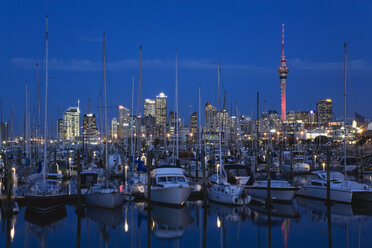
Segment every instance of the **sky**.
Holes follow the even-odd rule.
[[[228,109],[236,106],[240,114],[255,115],[257,90],[260,92],[260,110],[271,109],[280,111],[280,83],[277,71],[281,57],[281,25],[285,23],[285,53],[289,70],[287,82],[287,111],[315,110],[317,99],[328,98],[333,99],[335,118],[343,118],[344,42],[348,42],[347,99],[347,117],[351,119],[356,111],[372,120],[372,110],[370,102],[372,77],[372,2],[367,0],[353,1],[338,0],[292,1],[283,0],[261,1],[181,0],[137,1],[91,0],[81,1],[71,0],[35,1],[5,0],[0,2],[0,79],[4,121],[10,121],[10,108],[14,108],[15,130],[22,130],[25,110],[25,80],[29,81],[31,118],[32,123],[37,109],[37,85],[35,64],[39,62],[39,68],[42,108],[44,108],[45,82],[45,15],[49,16],[49,124],[55,126],[56,121],[69,106],[76,106],[79,98],[82,113],[87,113],[90,98],[92,112],[99,114],[99,91],[103,90],[102,51],[102,33],[106,32],[107,92],[110,119],[116,115],[115,105],[119,104],[131,108],[132,75],[135,74],[135,103],[137,103],[139,67],[139,46],[142,45],[142,105],[145,98],[153,98],[163,90],[168,96],[168,110],[174,110],[175,82],[175,53],[178,52],[179,111],[183,118],[188,119],[190,113],[198,110],[197,90],[200,82],[203,104],[208,101],[217,106],[217,61],[221,62],[221,88],[226,91],[226,104]]]

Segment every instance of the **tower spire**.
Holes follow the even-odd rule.
[[[284,53],[284,24],[282,24],[282,54],[281,58],[280,65],[279,69],[277,70],[280,76],[281,94],[281,118],[283,122],[286,121],[286,91],[287,75],[289,71],[288,67],[287,69],[286,61]]]

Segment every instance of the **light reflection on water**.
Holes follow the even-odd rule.
[[[274,204],[272,209],[268,209],[259,205],[236,207],[210,203],[203,209],[203,201],[189,202],[182,208],[175,208],[153,205],[150,211],[144,203],[125,203],[122,207],[112,210],[88,207],[79,215],[74,206],[67,206],[48,216],[42,216],[26,208],[22,208],[17,216],[12,217],[1,216],[1,247],[141,247],[271,247],[372,247],[372,238],[369,232],[372,226],[372,206],[367,204],[355,206],[341,204],[337,204],[327,207],[324,202],[300,198],[294,201],[292,205],[284,204]]]

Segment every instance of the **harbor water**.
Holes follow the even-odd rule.
[[[21,207],[19,213],[11,217],[2,214],[1,218],[0,247],[136,247],[372,247],[372,235],[369,235],[372,225],[372,205],[355,204],[351,205],[334,203],[328,207],[324,202],[302,198],[297,198],[290,204],[275,204],[269,209],[261,205],[252,205],[240,207],[208,203],[205,209],[203,201],[189,201],[183,208],[172,208],[153,204],[149,210],[144,202],[126,202],[121,207],[114,209],[105,209],[93,207],[84,207],[81,212],[76,211],[76,207],[72,205],[67,205],[48,215],[41,215],[25,207]]]

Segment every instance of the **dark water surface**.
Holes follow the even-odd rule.
[[[333,204],[328,210],[324,202],[299,198],[294,201],[292,205],[284,204],[275,204],[272,209],[268,210],[261,206],[239,207],[234,207],[210,203],[207,209],[203,208],[203,201],[189,202],[184,208],[178,209],[154,205],[150,211],[146,210],[144,203],[127,203],[118,209],[110,210],[87,207],[79,217],[74,206],[67,206],[48,216],[42,216],[22,207],[19,214],[11,218],[1,215],[0,247],[124,247],[257,247],[372,247],[372,205],[361,205],[355,206],[339,204]]]

